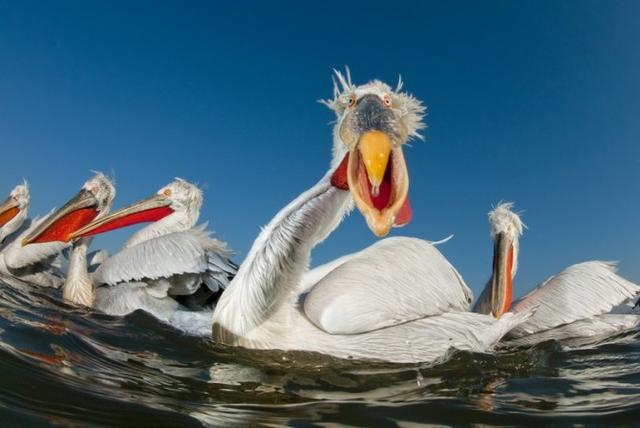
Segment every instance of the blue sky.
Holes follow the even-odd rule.
[[[517,295],[569,264],[590,259],[620,260],[623,274],[640,282],[639,250],[640,86],[640,3],[631,1],[531,2],[325,2],[316,6],[295,3],[195,2],[0,2],[0,192],[5,193],[24,177],[32,183],[32,213],[43,213],[72,196],[94,168],[116,175],[118,207],[150,194],[177,175],[206,186],[202,218],[237,251],[240,262],[260,229],[278,210],[323,175],[330,159],[332,113],[315,100],[331,96],[330,69],[349,64],[356,84],[377,78],[394,83],[402,73],[406,88],[428,105],[426,142],[416,142],[405,152],[410,172],[414,221],[395,233],[435,240],[455,233],[455,239],[440,247],[477,293],[490,275],[491,251],[486,212],[499,200],[515,201],[529,227],[522,241]],[[313,255],[316,264],[365,247],[376,240],[356,212]],[[115,250],[131,231],[125,230],[99,238],[95,243]]]

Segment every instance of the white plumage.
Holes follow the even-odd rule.
[[[624,329],[633,328],[638,325],[640,317],[631,313],[631,306],[625,305],[640,294],[640,287],[618,275],[615,263],[598,261],[590,261],[570,266],[560,273],[551,277],[526,295],[511,305],[511,311],[516,313],[529,311],[533,307],[537,308],[535,314],[508,333],[507,338],[514,344],[530,344],[552,339],[586,338],[618,333]],[[508,273],[511,280],[515,277],[519,242],[524,226],[519,216],[512,211],[513,205],[501,203],[490,214],[491,234],[494,239],[503,238],[512,243],[514,250],[512,271]],[[492,288],[494,277],[487,285],[475,305],[474,310],[481,313],[490,313],[493,294],[497,288]],[[502,260],[498,253],[501,248],[497,240],[494,256],[494,275],[497,271],[496,260]],[[510,280],[506,286],[503,277],[500,287],[510,287]],[[610,313],[617,307],[619,312],[616,316]]]
[[[414,238],[395,237],[382,240],[362,251],[354,254],[319,280],[304,298],[304,311],[308,318],[318,327],[332,334],[356,334],[374,330],[452,311],[468,311],[469,303],[473,300],[472,293],[460,275],[432,243]]]
[[[122,250],[105,260],[98,268],[93,275],[94,283],[112,285],[124,282],[169,278],[175,275],[190,274],[201,274],[211,278],[210,287],[214,292],[227,285],[229,274],[234,272],[230,265],[220,263],[218,258],[228,256],[228,251],[222,243],[209,237],[209,232],[205,231],[204,225],[182,232],[175,232],[148,240]],[[178,294],[191,294],[204,280],[198,281],[194,278],[188,285],[181,284],[176,280],[177,284],[188,289]]]
[[[36,240],[44,233],[55,227],[56,222],[83,206],[89,205],[98,212],[94,220],[67,232],[70,239],[77,238],[69,259],[68,274],[63,287],[63,297],[72,303],[93,307],[111,315],[125,315],[139,309],[143,310],[166,322],[177,311],[210,307],[216,294],[227,285],[237,268],[227,257],[229,253],[225,244],[210,237],[204,225],[194,227],[202,200],[201,190],[180,178],[166,186],[154,196],[108,215],[116,189],[106,177],[98,175],[84,185],[81,192],[50,219],[30,237],[29,242]],[[99,233],[138,222],[154,220],[153,223],[133,234],[121,251],[110,257],[105,251],[87,255],[91,232]],[[25,248],[33,248],[41,244],[31,244]],[[91,259],[91,267],[87,267],[87,259]],[[133,222],[126,219],[133,217]]]
[[[58,288],[63,284],[63,274],[59,267],[59,253],[69,245],[57,242],[36,244],[28,247],[22,247],[21,240],[37,227],[45,219],[29,219],[28,214],[30,203],[30,195],[28,185],[26,181],[13,189],[4,205],[8,204],[18,210],[17,214],[9,221],[0,227],[0,279],[15,286],[26,285],[33,285]]]
[[[312,351],[344,358],[358,358],[400,362],[436,362],[446,357],[452,348],[481,352],[488,350],[509,330],[530,316],[532,311],[506,315],[498,320],[489,316],[467,312],[470,292],[458,274],[431,244],[407,238],[386,240],[352,256],[346,256],[315,270],[307,271],[311,249],[334,230],[354,204],[350,193],[333,184],[332,175],[349,150],[349,162],[358,158],[359,131],[386,130],[401,146],[409,136],[416,136],[422,126],[421,117],[424,110],[415,98],[392,90],[379,81],[355,88],[349,80],[338,73],[344,94],[337,90],[334,99],[327,103],[338,115],[334,136],[332,170],[316,184],[280,211],[260,233],[234,279],[222,295],[213,315],[213,338],[223,343],[251,348]],[[359,206],[363,213],[377,215],[373,206]],[[372,231],[380,223],[367,220]],[[402,181],[402,167],[393,170]],[[397,161],[403,162],[401,152],[394,152]],[[364,205],[371,196],[364,194],[361,201]],[[349,188],[352,193],[354,180],[349,176]]]
[[[616,274],[616,264],[597,261],[591,261],[570,266],[562,272],[548,279],[532,291],[514,303],[512,308],[514,312],[524,311],[533,306],[538,307],[535,315],[509,333],[509,337],[520,337],[539,332],[581,320],[587,320],[598,315],[607,314],[616,306],[629,299],[636,297],[640,291],[640,287]],[[601,325],[606,322],[605,318],[593,325]],[[612,319],[618,324],[618,319]],[[573,331],[579,332],[580,328]]]
[[[589,318],[580,319],[570,323],[561,325],[545,330],[536,333],[514,337],[507,336],[505,345],[512,346],[528,346],[549,340],[553,340],[580,345],[591,345],[610,338],[614,336],[640,327],[640,316],[637,314],[608,314],[597,315]]]

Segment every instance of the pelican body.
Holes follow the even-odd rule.
[[[471,292],[456,271],[430,243],[418,240],[383,240],[355,255],[343,258],[310,272],[307,268],[312,248],[328,236],[339,224],[355,203],[375,236],[385,236],[393,226],[401,226],[411,219],[411,211],[407,196],[409,181],[402,147],[409,138],[419,136],[424,108],[414,97],[378,81],[359,86],[352,85],[349,77],[336,73],[343,90],[335,86],[334,99],[325,103],[336,112],[338,118],[334,131],[333,159],[329,170],[320,181],[281,210],[257,237],[250,252],[216,306],[213,316],[213,338],[222,343],[250,348],[313,351],[343,358],[373,359],[394,362],[434,362],[445,357],[451,349],[487,351],[510,330],[530,316],[528,312],[506,315],[498,320],[490,316],[467,312]],[[383,265],[393,265],[403,278],[385,276]],[[426,254],[437,263],[420,265],[419,260]]]
[[[514,204],[500,203],[489,215],[494,246],[493,275],[474,307],[474,311],[499,318],[509,311],[515,313],[528,312],[533,306],[537,308],[535,314],[509,332],[507,338],[517,340],[511,343],[531,344],[544,340],[554,339],[558,340],[581,337],[599,337],[619,333],[640,326],[640,317],[632,311],[634,299],[640,294],[640,287],[618,275],[615,263],[596,261],[584,262],[570,266],[560,273],[551,277],[520,299],[512,303],[512,282],[517,272],[519,241],[525,227],[519,216],[512,209]]]
[[[134,234],[124,245],[122,250],[103,262],[93,274],[95,284],[112,286],[103,288],[105,293],[126,283],[143,282],[156,298],[170,297],[192,310],[211,308],[219,295],[236,273],[237,267],[229,258],[230,252],[225,243],[210,237],[205,225],[196,226],[202,203],[202,192],[198,187],[181,179],[177,179],[162,188],[154,195],[98,219],[75,232],[74,237],[94,235],[138,223],[152,221],[152,223]],[[99,309],[122,316],[132,310],[131,302],[112,292],[105,301],[109,306]],[[167,320],[176,308],[169,308],[169,311],[154,311],[154,315]]]
[[[355,204],[376,236],[385,236],[391,228],[408,223],[412,215],[408,197],[409,178],[402,147],[411,138],[420,136],[424,106],[412,96],[378,81],[359,86],[352,85],[349,77],[336,72],[342,91],[335,84],[334,99],[324,102],[336,113],[338,120],[334,129],[333,159],[329,171],[314,185],[280,211],[259,234],[246,258],[222,294],[210,318],[188,318],[194,330],[203,331],[194,325],[205,320],[215,340],[224,344],[249,348],[312,351],[343,358],[358,358],[397,362],[434,362],[445,357],[452,348],[485,352],[501,339],[507,332],[530,316],[530,312],[507,314],[499,319],[467,311],[472,294],[458,273],[430,243],[418,240],[386,239],[360,252],[308,271],[311,250],[334,230]],[[80,238],[125,226],[141,214],[151,219],[157,212],[134,208],[130,218],[126,211],[99,218],[75,230],[69,237]],[[163,229],[170,216],[158,215],[150,230]],[[385,276],[384,269],[375,268],[394,265],[400,276]],[[109,265],[107,260],[95,273],[106,280]],[[130,269],[149,269],[132,256]],[[134,236],[135,246],[152,241]],[[420,264],[421,260],[431,260],[435,263]]]
[[[33,285],[58,288],[63,282],[64,278],[60,269],[58,257],[67,244],[52,242],[35,245],[30,248],[23,248],[21,244],[23,237],[38,226],[42,219],[28,219],[28,213],[30,205],[30,195],[28,185],[26,181],[13,189],[6,200],[0,204],[0,281],[16,286]]]
[[[203,226],[195,227],[202,200],[201,192],[196,186],[179,179],[162,188],[156,195],[108,215],[116,189],[105,176],[98,175],[84,185],[81,191],[26,239],[25,243],[59,240],[65,242],[75,240],[69,264],[69,270],[63,289],[63,298],[75,304],[92,307],[112,315],[125,315],[140,308],[166,323],[179,311],[185,311],[196,306],[199,310],[211,303],[212,297],[223,288],[235,271],[235,265],[226,258],[228,251],[224,243],[210,238]],[[156,221],[134,234],[125,244],[121,251],[106,259],[90,274],[87,267],[87,252],[92,236],[112,229],[152,220]],[[83,209],[93,213],[79,221],[72,221]]]

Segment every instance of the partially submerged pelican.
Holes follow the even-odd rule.
[[[399,362],[433,362],[444,357],[451,348],[475,351],[487,351],[515,326],[530,316],[529,312],[507,314],[499,319],[466,311],[472,294],[457,273],[430,243],[415,239],[388,239],[352,256],[344,257],[312,271],[307,271],[311,249],[332,232],[355,203],[366,219],[369,227],[377,236],[385,236],[392,227],[405,224],[412,218],[408,197],[409,176],[404,159],[403,146],[410,138],[419,136],[424,108],[414,97],[377,80],[361,86],[352,85],[349,78],[337,73],[342,89],[335,88],[334,99],[325,102],[339,117],[334,132],[333,157],[330,169],[320,181],[280,211],[258,236],[249,254],[222,295],[213,313],[213,338],[222,343],[250,348],[313,351],[344,358],[360,358]],[[138,216],[157,220],[153,230],[160,230],[170,216],[156,211],[162,207],[142,203],[76,228],[66,238],[80,237],[125,226]],[[141,259],[131,257],[131,269],[147,269]],[[394,264],[394,276],[385,275],[376,267]],[[96,273],[104,278],[107,274],[108,260]],[[424,265],[425,257],[438,263]],[[389,290],[394,290],[394,298],[388,298]],[[134,239],[138,245],[149,241]],[[425,282],[425,276],[436,280]],[[162,189],[155,198],[162,198]],[[345,304],[350,310],[341,311]]]
[[[120,209],[109,215],[99,218],[74,232],[70,238],[91,236],[142,222],[153,222],[134,234],[124,245],[122,250],[103,262],[95,272],[93,277],[96,284],[113,286],[134,281],[141,281],[152,287],[157,295],[171,296],[191,309],[196,310],[211,307],[219,295],[236,273],[237,267],[230,259],[230,251],[225,243],[210,236],[205,225],[196,226],[202,203],[202,191],[196,186],[178,177],[152,196]],[[111,303],[110,314],[119,307],[122,314],[130,312],[130,302],[114,299]]]
[[[21,243],[24,250],[50,243],[67,244],[73,231],[87,224],[96,218],[108,213],[115,194],[115,188],[109,179],[101,173],[96,173],[91,179],[84,183],[80,191],[63,206],[48,216],[22,238]],[[93,306],[95,299],[95,292],[92,280],[88,270],[87,261],[87,254],[91,239],[83,239],[73,242],[66,279],[62,286],[63,298],[72,303],[87,306]]]
[[[7,199],[0,204],[0,280],[15,286],[26,285],[34,285],[58,288],[62,284],[64,277],[60,269],[58,257],[60,253],[69,244],[54,242],[35,245],[27,249],[20,246],[21,239],[38,225],[43,219],[32,220],[27,217],[30,205],[30,194],[28,185],[26,181],[13,189]]]
[[[355,87],[348,77],[336,72],[341,88],[335,87],[334,99],[325,102],[338,115],[334,131],[333,157],[330,169],[320,181],[280,211],[261,232],[235,277],[220,299],[213,315],[213,338],[222,343],[250,348],[313,351],[344,358],[360,358],[399,362],[432,362],[444,357],[451,348],[476,351],[487,351],[507,332],[530,316],[528,312],[507,314],[499,319],[466,311],[470,292],[453,269],[440,272],[447,279],[442,290],[433,282],[424,283],[423,270],[415,268],[425,244],[390,245],[391,251],[384,251],[385,243],[378,243],[376,249],[362,251],[347,265],[340,259],[315,271],[307,272],[311,249],[334,230],[355,202],[374,234],[384,237],[392,226],[405,224],[412,217],[407,198],[409,179],[402,148],[410,138],[419,136],[424,108],[413,96],[378,81]],[[405,279],[394,285],[383,281],[400,279],[387,277],[377,282],[376,257],[391,258]],[[340,285],[344,266],[361,270],[360,281]],[[347,315],[334,310],[334,303],[344,299],[360,303]],[[381,294],[389,287],[395,288],[404,295],[396,299],[380,299]]]
[[[209,301],[213,294],[226,285],[236,268],[226,257],[228,251],[224,243],[210,238],[203,227],[194,227],[202,201],[201,191],[195,186],[179,179],[164,187],[154,196],[108,215],[116,190],[107,178],[100,174],[84,184],[82,190],[23,240],[24,245],[36,242],[59,241],[66,242],[74,240],[67,278],[63,287],[63,298],[75,304],[93,307],[111,315],[124,315],[141,309],[168,323],[176,312],[189,310],[180,302],[200,303],[199,310]],[[156,222],[134,234],[119,252],[103,261],[93,273],[88,272],[86,258],[92,236],[115,228],[152,220]]]
[[[493,275],[474,306],[474,311],[499,318],[510,311],[514,313],[529,311],[531,307],[538,307],[534,315],[510,331],[507,338],[518,339],[520,343],[533,343],[543,340],[554,339],[558,340],[586,336],[597,336],[615,334],[640,325],[640,316],[631,313],[633,300],[640,292],[640,287],[616,274],[615,264],[599,261],[584,262],[570,266],[560,273],[548,279],[526,295],[512,304],[513,280],[517,272],[519,248],[519,240],[523,232],[524,226],[518,214],[513,211],[513,203],[500,203],[489,215],[492,236],[494,243]],[[627,311],[610,312],[621,305],[628,307]]]

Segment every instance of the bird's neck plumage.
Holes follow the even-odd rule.
[[[307,270],[312,248],[332,232],[352,206],[352,198],[348,191],[338,189],[332,186],[330,181],[331,173],[327,173],[319,182],[281,210],[262,231],[254,243],[246,259],[241,265],[237,274],[225,291],[217,304],[213,318],[214,339],[230,343],[229,335],[242,337],[266,320],[284,303],[294,304],[303,273]]]
[[[74,244],[70,257],[67,276],[63,285],[63,298],[72,303],[89,307],[93,306],[94,300],[94,293],[93,284],[88,271],[86,256],[92,238],[82,238]]]
[[[183,211],[177,211],[145,227],[132,235],[130,239],[123,245],[123,249],[129,248],[146,241],[152,239],[172,233],[185,231],[191,229],[195,224],[199,216],[199,212],[195,213],[188,210]]]
[[[15,272],[34,264],[42,262],[56,255],[70,244],[57,241],[44,243],[31,244],[26,246],[22,246],[22,239],[26,237],[46,219],[46,215],[45,217],[27,221],[22,224],[21,228],[15,231],[0,252],[0,255],[6,264],[7,268]]]
[[[19,230],[24,223],[27,218],[28,213],[27,209],[22,209],[16,216],[0,228],[0,249],[7,246],[6,245],[8,241],[7,238],[15,232]]]

